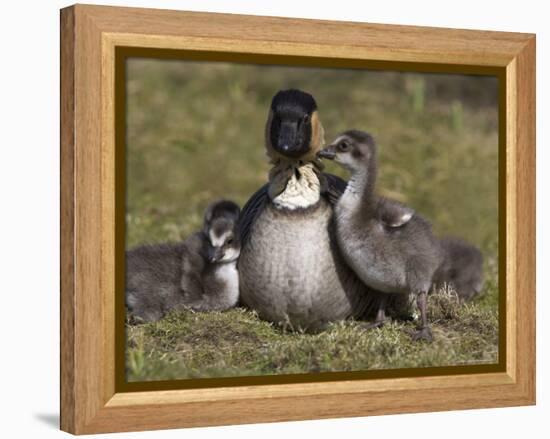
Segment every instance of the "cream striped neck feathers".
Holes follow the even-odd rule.
[[[316,172],[312,163],[303,164],[303,165],[284,163],[280,163],[271,170],[270,174],[269,195],[275,207],[283,209],[293,210],[307,208],[316,204],[320,198],[320,182]]]

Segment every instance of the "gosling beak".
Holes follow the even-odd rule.
[[[334,160],[336,156],[336,154],[333,149],[329,147],[323,149],[318,152],[318,157],[331,160]]]
[[[223,258],[224,254],[223,249],[215,247],[212,247],[208,249],[208,255],[207,255],[209,262],[213,263],[217,262]]]

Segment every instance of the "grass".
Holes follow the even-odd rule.
[[[414,322],[394,322],[379,329],[367,331],[354,321],[332,323],[327,330],[317,334],[286,333],[267,322],[260,320],[254,312],[240,308],[221,313],[196,313],[189,311],[170,314],[160,322],[128,327],[129,348],[128,363],[129,380],[173,379],[303,373],[308,372],[344,371],[450,365],[495,363],[497,359],[498,331],[498,316],[493,307],[474,304],[460,305],[456,296],[443,291],[431,297],[430,310],[434,339],[433,343],[413,342],[408,332],[416,327]]]
[[[127,369],[129,381],[185,378],[411,367],[495,362],[497,358],[498,306],[497,260],[498,256],[498,124],[496,79],[482,77],[257,66],[136,59],[128,62],[127,200],[127,248],[147,242],[179,241],[201,226],[203,208],[215,198],[231,198],[242,205],[266,179],[268,168],[263,147],[263,129],[271,96],[281,88],[297,87],[311,92],[317,99],[328,142],[346,128],[368,129],[378,139],[380,169],[378,191],[406,203],[431,220],[437,235],[459,235],[480,247],[485,257],[487,280],[483,297],[462,306],[451,293],[443,291],[431,297],[430,310],[435,339],[432,344],[412,343],[405,331],[413,327],[413,322],[395,322],[379,330],[366,332],[355,322],[337,322],[318,335],[286,333],[261,320],[252,311],[238,308],[227,312],[202,314],[189,312],[171,314],[158,323],[128,327]],[[339,169],[329,164],[328,171],[343,174]]]

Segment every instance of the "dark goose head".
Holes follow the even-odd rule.
[[[323,130],[318,117],[317,105],[313,97],[308,93],[295,89],[279,91],[273,98],[266,127],[266,142],[269,155],[273,158],[282,158],[306,161],[315,159],[316,154],[323,144]]]

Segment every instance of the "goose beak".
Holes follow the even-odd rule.
[[[334,160],[336,156],[336,154],[333,149],[329,146],[329,147],[323,149],[318,152],[318,157],[330,160]]]
[[[283,121],[279,129],[278,133],[278,137],[274,145],[276,150],[278,150],[282,155],[290,157],[299,157],[303,152],[301,150],[301,146],[297,141],[298,128],[296,123],[293,122]]]
[[[281,145],[278,146],[283,154],[288,154],[291,149],[291,148],[288,143],[284,143]]]

